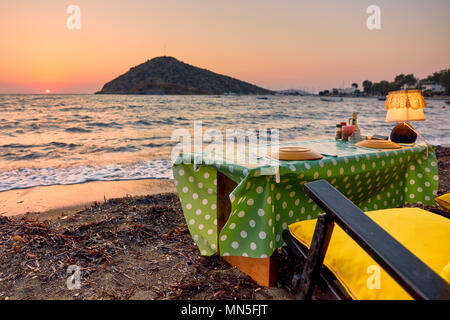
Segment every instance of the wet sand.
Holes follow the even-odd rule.
[[[57,215],[63,212],[67,213],[79,210],[88,206],[96,202],[103,202],[109,199],[130,196],[152,195],[154,194],[175,192],[174,182],[170,180],[152,179],[146,180],[118,181],[98,181],[72,185],[63,185],[45,186],[0,192],[0,215],[7,216],[13,216],[31,212],[45,214],[49,219],[53,215]]]

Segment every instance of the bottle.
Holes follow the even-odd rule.
[[[347,134],[347,141],[351,141],[353,140],[353,136],[355,127],[352,125],[348,125],[346,126]]]
[[[345,122],[341,122],[342,130],[341,128],[342,132],[341,130],[342,133],[341,137],[342,141],[348,141],[348,136],[347,123]]]
[[[335,139],[337,140],[341,140],[342,138],[342,124],[336,124],[336,135]]]
[[[351,124],[355,126],[357,126],[357,112],[353,112],[352,115],[352,119],[351,117],[352,122]]]
[[[354,126],[354,130],[352,138],[353,139],[351,140],[356,142],[361,140],[361,132],[357,123],[357,112],[353,112],[352,117],[352,125]]]

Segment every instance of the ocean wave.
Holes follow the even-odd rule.
[[[134,179],[159,177],[159,171],[162,167],[151,169],[142,166],[134,174],[129,167],[122,165],[108,171],[102,167],[88,167],[93,163],[106,163],[110,164],[159,158],[168,158],[167,149],[175,145],[170,136],[175,130],[182,128],[192,133],[194,121],[202,120],[204,130],[215,129],[225,135],[227,129],[279,129],[281,142],[318,137],[334,137],[337,122],[348,121],[353,112],[357,111],[362,135],[378,134],[388,136],[395,124],[385,122],[386,115],[383,104],[376,99],[354,98],[332,106],[320,101],[320,97],[271,97],[267,100],[261,100],[254,97],[238,96],[219,97],[211,96],[154,96],[132,95],[59,95],[44,96],[22,95],[0,95],[0,172],[23,166],[32,171],[15,172],[16,178],[8,176],[7,182],[3,182],[5,176],[0,176],[3,189],[40,185],[76,183],[101,179]],[[450,108],[442,109],[442,102],[430,101],[429,105],[434,107],[425,109],[426,121],[411,123],[430,144],[450,144],[450,129],[448,122]],[[47,172],[34,167],[48,167]],[[61,167],[74,167],[74,169],[53,169]]]
[[[165,142],[163,143],[152,143],[142,144],[143,147],[150,148],[167,147],[175,146],[178,143],[176,142]]]
[[[66,132],[81,133],[88,133],[92,132],[91,130],[77,127],[69,127],[71,128],[66,128],[65,130]]]
[[[71,143],[69,144],[62,142],[49,142],[51,143],[41,144],[21,144],[15,143],[3,145],[0,145],[0,148],[9,148],[18,149],[37,148],[53,147],[58,148],[72,148],[80,146],[79,144],[75,144]]]
[[[121,128],[122,126],[122,125],[116,122],[107,122],[109,123],[101,122],[91,122],[87,123],[88,126],[92,126],[106,128]]]
[[[129,164],[112,164],[95,167],[85,166],[62,168],[55,168],[51,167],[45,168],[24,168],[0,173],[0,192],[16,189],[22,189],[40,186],[77,184],[92,181],[118,181],[122,180],[157,179],[173,179],[172,169],[172,163],[168,160],[151,160]]]
[[[82,153],[102,153],[129,152],[133,152],[141,150],[138,147],[131,145],[128,146],[121,146],[117,147],[107,146],[95,147],[91,147],[88,149],[83,151]]]
[[[145,120],[139,120],[135,122],[134,123],[134,124],[139,125],[149,126],[152,125],[152,122]]]

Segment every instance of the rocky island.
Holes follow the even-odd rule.
[[[241,95],[254,94],[274,94],[274,92],[234,78],[216,73],[184,63],[172,57],[165,56],[161,57],[157,57],[139,65],[131,68],[128,72],[105,84],[101,90],[95,94],[213,94],[217,95],[226,94],[237,94]]]

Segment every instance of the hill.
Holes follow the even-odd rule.
[[[273,94],[274,92],[228,76],[222,75],[184,63],[172,57],[157,57],[137,66],[131,68],[128,72],[105,84],[101,90],[95,94],[224,94],[228,93],[241,94]]]

